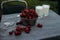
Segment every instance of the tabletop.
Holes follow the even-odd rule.
[[[16,27],[16,22],[20,20],[20,19],[21,18],[16,16],[20,14],[19,13],[7,15],[3,15],[2,18],[2,22],[0,24],[1,25],[0,28],[0,40],[38,40],[42,39],[56,36],[60,35],[60,16],[56,14],[56,13],[51,10],[49,11],[49,15],[40,19],[39,17],[36,24],[40,23],[43,24],[43,28],[37,28],[36,26],[32,26],[32,29],[30,33],[29,34],[23,33],[22,34],[22,35],[18,36],[14,36],[14,35],[11,36],[7,33],[12,30]],[[7,22],[13,23],[10,25],[5,26],[4,23]]]

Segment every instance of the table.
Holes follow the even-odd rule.
[[[31,30],[30,34],[22,33],[22,35],[18,36],[11,35],[13,36],[11,36],[7,33],[13,29],[15,29],[16,25],[14,24],[21,19],[18,17],[19,18],[16,17],[19,13],[7,15],[3,15],[2,19],[2,23],[1,21],[0,26],[1,24],[0,29],[0,40],[38,40],[46,38],[48,38],[60,35],[60,16],[56,14],[56,13],[51,10],[49,12],[49,16],[41,18],[41,20],[39,17],[36,24],[39,23],[43,24],[43,28],[37,28],[36,26],[32,26],[32,30]],[[14,22],[12,23],[13,25],[8,26],[4,26],[3,23],[6,22]]]

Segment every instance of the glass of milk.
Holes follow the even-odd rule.
[[[35,8],[36,12],[41,19],[43,16],[43,7],[41,6],[36,6]]]
[[[50,5],[41,5],[43,6],[43,10],[44,16],[48,16]]]

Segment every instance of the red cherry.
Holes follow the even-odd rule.
[[[20,33],[22,32],[17,31],[13,33],[17,36],[22,34]]]
[[[22,28],[21,28],[17,26],[16,29],[16,31],[22,31]]]
[[[30,9],[30,13],[35,13],[35,10],[34,9]]]
[[[26,28],[27,27],[22,27],[23,32]]]
[[[37,27],[42,28],[44,26],[42,24],[38,24]]]
[[[26,33],[30,33],[30,31],[25,31]]]
[[[26,14],[24,13],[21,14],[24,16],[26,16]]]
[[[26,27],[25,31],[26,33],[30,33],[30,31],[31,29],[27,27]]]
[[[36,18],[38,17],[38,14],[36,12],[33,17]]]
[[[28,13],[26,17],[28,19],[32,18],[30,17],[32,16]]]
[[[22,24],[24,22],[21,21],[19,22],[17,22],[16,25]]]
[[[29,13],[29,11],[30,10],[26,9],[22,12],[27,13]]]
[[[30,16],[29,15],[29,19],[32,19],[34,17]]]
[[[35,15],[32,13],[30,13],[31,18],[33,16]]]
[[[12,35],[13,33],[13,31],[9,32],[9,35]]]
[[[24,17],[27,15],[24,13],[23,13],[19,16]]]

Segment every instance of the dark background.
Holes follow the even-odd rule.
[[[42,1],[58,1],[56,0],[39,0]]]
[[[30,8],[34,8],[33,7],[38,5],[47,4],[51,5],[51,8],[49,8],[55,12],[60,15],[59,10],[60,12],[60,4],[58,0],[25,0],[28,4],[29,9]],[[0,0],[0,3],[1,4],[1,3],[3,0]],[[10,3],[13,4],[17,4],[15,3]],[[0,10],[1,8],[1,6],[0,4]]]

